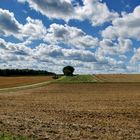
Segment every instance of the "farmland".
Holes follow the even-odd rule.
[[[31,89],[25,89],[17,91],[8,91],[4,93],[0,93],[0,132],[3,133],[12,135],[17,136],[21,135],[30,138],[34,136],[37,139],[46,139],[50,140],[54,139],[67,140],[75,139],[76,140],[119,140],[123,139],[130,140],[140,140],[140,76],[138,75],[92,75],[90,76],[81,76],[75,77],[68,79],[68,77],[61,79],[61,80],[48,85]],[[76,81],[72,83],[72,79]]]
[[[110,83],[117,82],[140,82],[140,75],[138,74],[98,74],[94,76],[95,80],[97,80],[99,82],[112,82]]]
[[[0,77],[0,89],[5,88],[9,88],[28,85],[39,83],[44,82],[51,80],[52,80],[52,76],[27,76],[29,77],[25,76],[21,76],[23,77],[18,76],[16,77],[17,76],[13,77],[12,76],[10,77]]]

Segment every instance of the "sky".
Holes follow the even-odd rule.
[[[75,73],[83,74],[106,73],[140,73],[140,0],[0,0],[0,69],[10,68],[11,69],[26,69],[45,70],[57,73],[62,73],[63,66],[72,65],[75,69]]]

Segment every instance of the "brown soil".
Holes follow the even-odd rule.
[[[41,87],[36,89],[20,91],[12,93],[0,93],[0,132],[10,133],[14,135],[21,135],[31,137],[34,135],[41,140],[89,140],[140,140],[140,83],[98,83],[94,84],[51,84],[45,87]]]
[[[21,77],[21,76],[19,77],[0,77],[0,89],[3,88],[9,88],[19,86],[29,85],[38,83],[42,82],[46,82],[47,81],[52,80],[52,76],[25,76]]]
[[[93,77],[95,77],[97,81],[102,82],[140,82],[140,74],[98,74]]]

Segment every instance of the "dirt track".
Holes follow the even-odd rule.
[[[11,133],[14,135],[24,135],[30,137],[34,134],[38,139],[71,140],[92,140],[96,139],[109,140],[140,140],[140,83],[127,83],[105,84],[52,84],[47,86],[32,90],[28,90],[20,91],[12,93],[4,93],[0,94],[0,132],[6,132]]]

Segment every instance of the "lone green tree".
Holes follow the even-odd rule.
[[[63,68],[63,72],[65,76],[73,76],[73,73],[75,69],[71,66],[67,66]]]

